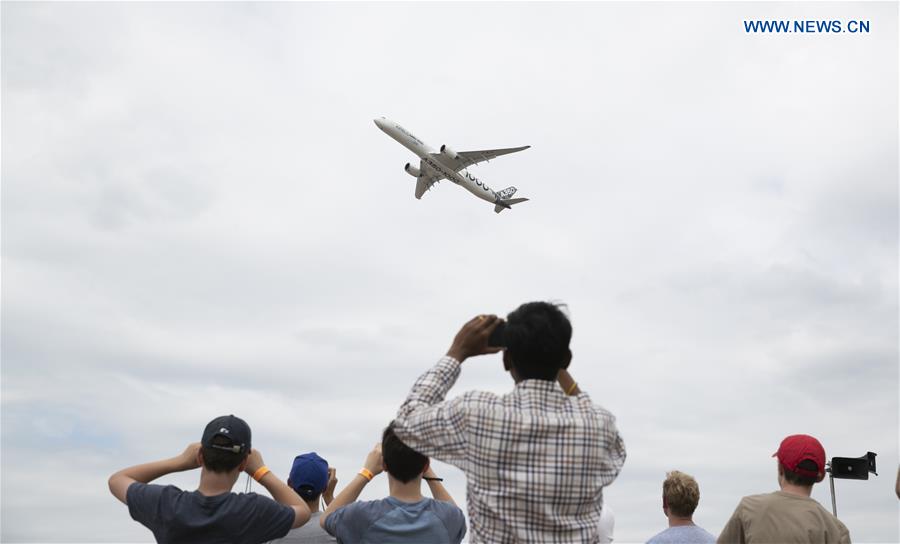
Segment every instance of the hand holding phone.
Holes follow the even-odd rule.
[[[503,347],[489,345],[488,340],[494,331],[495,327],[503,323],[501,319],[494,315],[479,315],[465,323],[455,337],[446,355],[462,362],[469,357],[499,352]]]
[[[487,345],[490,347],[506,347],[505,332],[506,322],[501,320],[494,329],[490,335],[488,339]]]

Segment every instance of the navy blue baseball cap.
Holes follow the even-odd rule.
[[[243,420],[233,415],[217,417],[206,426],[201,439],[201,446],[209,448],[232,452],[238,454],[248,453],[251,448],[251,431],[249,425]],[[217,437],[224,437],[222,439],[212,442]]]
[[[295,456],[289,475],[289,484],[304,500],[313,500],[326,489],[328,481],[328,462],[313,452]]]

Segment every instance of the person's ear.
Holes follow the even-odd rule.
[[[199,448],[197,452],[197,456],[196,460],[198,464],[202,467],[205,466],[204,460],[202,452],[202,448]]]
[[[510,371],[512,366],[512,362],[508,351],[504,349],[502,358],[503,360],[504,370],[508,372]]]
[[[825,474],[824,472],[820,472],[817,474],[816,483],[820,483],[825,478]]]
[[[567,349],[563,360],[561,366],[562,369],[567,369],[569,366],[571,362],[572,358],[572,354],[571,350]]]
[[[246,456],[242,461],[239,466],[239,473],[244,471],[248,463],[249,457],[250,456]]]
[[[428,471],[430,468],[430,459],[427,459],[423,469],[422,472],[423,475],[428,472]]]

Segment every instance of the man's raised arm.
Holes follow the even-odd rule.
[[[114,496],[123,503],[127,505],[127,489],[133,483],[148,483],[167,474],[194,469],[200,466],[199,457],[200,443],[192,443],[179,455],[171,458],[130,467],[120,470],[111,476],[108,481],[109,489]]]
[[[413,386],[407,398],[400,408],[394,422],[394,430],[401,440],[420,453],[449,462],[458,462],[463,459],[465,448],[465,396],[445,402],[446,395],[459,376],[461,363],[469,357],[498,352],[501,348],[487,347],[487,338],[500,321],[496,316],[480,315],[467,322],[458,332],[445,357],[441,358],[436,365],[420,376]]]

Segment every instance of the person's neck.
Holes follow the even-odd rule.
[[[240,474],[240,470],[236,469],[230,472],[224,473],[220,473],[214,472],[204,467],[201,470],[200,482],[197,491],[206,496],[214,496],[223,494],[231,491]]]
[[[668,527],[690,526],[694,525],[692,520],[692,516],[684,517],[680,517],[672,515],[668,516]]]
[[[423,498],[421,491],[421,475],[415,478],[409,482],[403,483],[388,474],[390,496],[395,498],[403,502],[411,503],[420,502]]]
[[[792,495],[796,495],[804,497],[810,497],[812,490],[812,486],[802,486],[793,484],[783,480],[781,482],[781,491]]]

